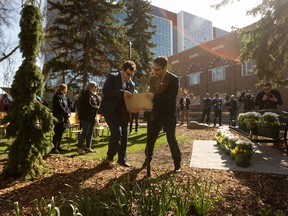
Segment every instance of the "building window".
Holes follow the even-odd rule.
[[[188,75],[187,74],[189,82],[189,86],[196,85],[196,84],[200,84],[200,72],[194,72],[196,73],[192,73]]]
[[[212,81],[216,81],[225,80],[226,78],[226,76],[225,67],[223,66],[219,67],[217,67],[212,69]]]
[[[256,65],[255,62],[256,61],[250,60],[248,61],[247,61],[241,64],[242,77],[243,76],[253,75],[256,73],[253,70]]]

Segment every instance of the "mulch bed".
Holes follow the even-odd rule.
[[[285,214],[288,214],[288,175],[283,175],[256,173],[237,172],[221,170],[199,169],[189,167],[193,140],[213,140],[215,135],[215,128],[203,130],[189,130],[184,126],[177,126],[177,134],[184,134],[190,136],[192,139],[180,144],[183,159],[182,164],[182,172],[176,176],[183,179],[192,178],[200,178],[210,180],[216,185],[219,184],[219,190],[224,199],[213,206],[210,215],[258,215],[270,209],[272,214],[280,210]],[[46,162],[54,169],[53,173],[46,174],[32,181],[24,181],[20,179],[0,179],[0,215],[13,215],[13,202],[18,201],[22,210],[22,214],[29,212],[29,207],[34,199],[39,199],[42,197],[49,199],[53,196],[69,192],[71,187],[76,188],[80,187],[87,191],[97,187],[103,188],[115,180],[123,178],[129,173],[131,179],[136,182],[142,179],[146,176],[146,170],[141,170],[140,168],[144,160],[144,154],[142,152],[128,155],[128,162],[135,166],[131,169],[118,166],[112,169],[107,169],[101,165],[101,161],[87,161],[74,158],[70,158],[58,156],[50,156],[46,158]],[[156,178],[164,174],[173,169],[173,165],[168,145],[165,145],[155,151],[153,160],[151,164],[152,174],[151,178]],[[0,171],[2,170],[4,161],[0,161]]]

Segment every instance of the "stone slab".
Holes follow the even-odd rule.
[[[232,160],[230,156],[225,154],[220,148],[216,141],[198,140],[194,140],[193,144],[192,153],[190,164],[190,167],[200,168],[215,169],[220,169],[227,170],[248,172],[265,173],[284,174],[288,175],[288,157],[282,153],[277,149],[271,147],[264,143],[256,143],[255,145],[256,151],[251,160],[252,165],[247,168],[240,167],[236,166],[235,160]]]

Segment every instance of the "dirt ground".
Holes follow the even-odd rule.
[[[271,210],[270,215],[275,215],[279,211],[288,216],[288,175],[284,175],[237,172],[221,170],[199,169],[189,168],[193,140],[213,140],[215,135],[215,128],[200,130],[189,130],[184,126],[177,126],[177,134],[187,134],[191,139],[183,143],[179,143],[182,154],[182,172],[176,175],[180,178],[199,178],[211,180],[215,185],[219,184],[219,190],[224,199],[215,205],[210,215],[263,215]],[[30,210],[26,207],[31,205],[31,201],[42,198],[49,199],[53,196],[59,195],[59,192],[64,193],[68,192],[73,187],[77,188],[81,187],[88,190],[97,187],[104,187],[115,180],[123,178],[128,172],[133,181],[137,181],[143,179],[146,175],[146,170],[139,169],[144,161],[144,155],[142,152],[128,155],[128,162],[133,165],[133,168],[126,168],[118,166],[112,169],[108,169],[104,168],[100,161],[86,161],[75,158],[71,158],[55,156],[50,156],[45,159],[48,164],[55,169],[53,173],[47,174],[39,178],[32,181],[23,181],[19,179],[0,179],[0,215],[12,215],[13,202],[18,201],[24,213]],[[151,164],[151,169],[152,173],[151,178],[156,178],[174,169],[168,144],[155,151],[153,160]],[[0,161],[0,171],[2,171],[4,161]]]

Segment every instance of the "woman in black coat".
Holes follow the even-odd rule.
[[[67,99],[65,95],[67,94],[67,86],[66,84],[62,84],[60,85],[59,85],[53,97],[52,103],[53,109],[53,115],[57,120],[54,124],[54,132],[53,141],[54,147],[52,150],[53,153],[59,153],[60,150],[63,150],[60,147],[62,139],[63,133],[68,126],[68,120],[71,113],[69,109],[69,107]]]

